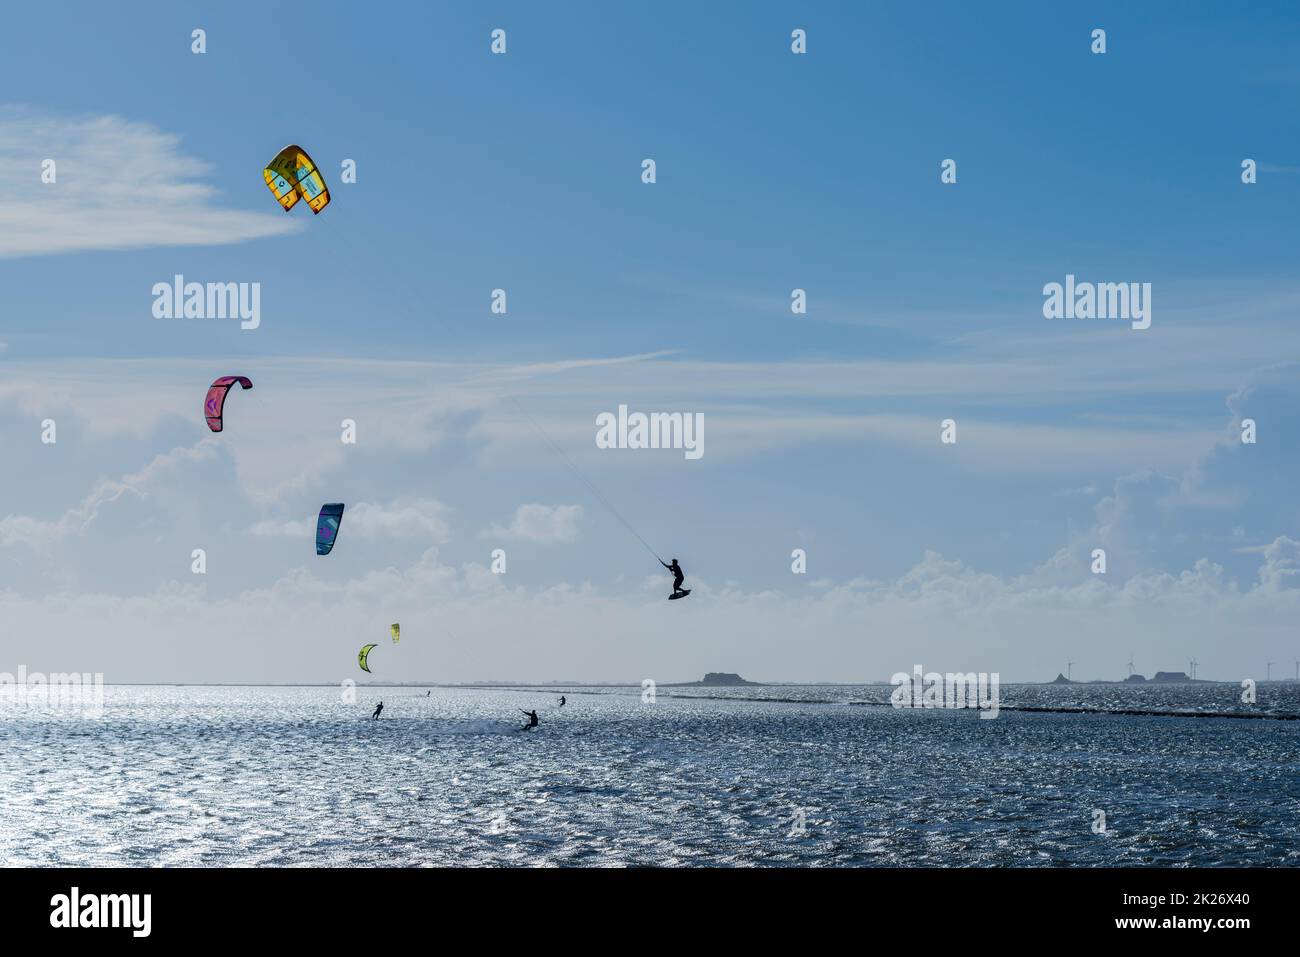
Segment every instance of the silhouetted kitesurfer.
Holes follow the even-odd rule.
[[[670,564],[664,563],[660,560],[662,565],[674,575],[674,589],[672,597],[676,598],[689,593],[689,591],[682,588],[684,577],[684,572],[675,557]]]
[[[372,720],[378,720],[384,707],[383,703],[384,702],[380,701],[372,715]]]
[[[538,726],[538,716],[536,711],[529,711],[521,709],[522,713],[529,717],[529,722],[524,726],[523,730],[528,730]]]
[[[563,707],[566,703],[566,699],[565,696],[561,696],[559,703],[559,706]]]

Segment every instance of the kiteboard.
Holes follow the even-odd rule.
[[[669,596],[669,600],[676,600],[687,596],[692,592],[688,588],[679,592],[674,593]]]

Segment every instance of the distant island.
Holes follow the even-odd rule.
[[[1133,674],[1122,680],[1114,680],[1100,679],[1085,681],[1077,681],[1067,678],[1059,672],[1055,679],[1045,683],[1051,685],[1115,684],[1171,684],[1216,683],[1208,680],[1192,678],[1182,671],[1174,672],[1158,671],[1150,680],[1140,674]]]
[[[762,683],[745,680],[735,673],[711,672],[706,674],[702,681],[688,682],[667,685],[667,687],[723,687],[746,686],[761,686]]]

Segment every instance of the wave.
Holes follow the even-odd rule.
[[[1271,720],[1300,720],[1300,714],[1277,712],[1247,712],[1233,711],[1146,709],[1132,708],[1090,708],[1066,706],[1036,706],[1000,704],[998,710],[1033,713],[1085,714],[1109,715],[1194,718],[1217,718]],[[893,707],[892,702],[862,701],[848,701],[848,705],[863,707]],[[902,708],[898,710],[945,710],[937,708],[924,709]]]
[[[503,721],[463,719],[440,720],[435,719],[430,722],[429,733],[436,735],[490,735],[514,733],[521,731],[521,725]]]

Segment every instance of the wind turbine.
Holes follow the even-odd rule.
[[[1196,677],[1196,669],[1199,662],[1194,658],[1190,659],[1191,671],[1191,676],[1194,681]]]
[[[1072,662],[1067,662],[1067,680],[1072,680],[1072,666],[1074,662],[1070,661]]]
[[[1266,674],[1266,681],[1271,679],[1271,667],[1274,662],[1270,661],[1267,661],[1266,664],[1267,669]]]
[[[1134,670],[1134,664],[1130,656],[1130,660],[1127,664],[1129,677],[1132,677]]]

